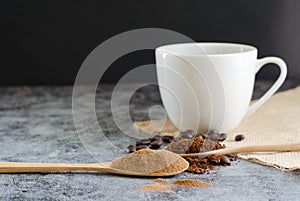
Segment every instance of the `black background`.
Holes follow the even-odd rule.
[[[300,1],[294,0],[257,0],[251,1],[229,0],[225,1],[221,0],[200,1],[196,0],[184,1],[180,0],[150,1],[133,0],[129,1],[69,0],[54,1],[46,0],[2,0],[0,6],[1,28],[1,62],[0,85],[58,85],[73,84],[77,72],[86,56],[103,41],[117,34],[134,29],[152,27],[170,29],[186,35],[196,41],[220,41],[246,43],[259,47],[259,57],[271,55],[282,57],[288,64],[289,72],[288,79],[300,82],[300,70],[298,65],[300,61]],[[113,64],[105,74],[102,80],[104,82],[116,82],[125,73],[136,66],[155,62],[153,51],[145,51],[135,52],[121,58]],[[279,71],[267,67],[259,73],[258,79],[275,79]]]

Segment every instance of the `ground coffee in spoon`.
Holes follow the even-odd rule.
[[[148,173],[166,173],[166,176],[170,172],[178,172],[186,167],[186,162],[178,155],[170,153],[169,151],[163,150],[156,151],[148,149],[143,149],[127,155],[117,160],[112,162],[111,167],[116,169],[127,170],[129,171],[143,174]]]

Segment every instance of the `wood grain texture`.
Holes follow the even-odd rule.
[[[270,145],[254,145],[244,146],[240,146],[229,148],[222,149],[199,153],[191,154],[181,154],[182,157],[205,157],[213,154],[222,155],[234,153],[242,153],[261,152],[279,152],[296,151],[300,151],[300,143],[291,143],[287,144],[280,144],[274,145],[276,144]]]

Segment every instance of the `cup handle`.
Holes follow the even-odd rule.
[[[280,74],[278,78],[274,84],[272,86],[261,98],[251,105],[250,105],[246,114],[246,116],[249,116],[268,100],[279,88],[283,83],[287,75],[287,67],[285,62],[281,59],[277,57],[265,57],[265,58],[257,60],[257,63],[255,69],[255,73],[257,73],[265,64],[269,63],[273,63],[278,65],[280,69]]]

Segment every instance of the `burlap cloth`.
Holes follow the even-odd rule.
[[[229,133],[227,138],[224,142],[226,146],[231,147],[245,145],[272,144],[291,143],[300,142],[300,86],[294,89],[282,92],[276,94],[272,97],[260,108],[252,115],[244,119],[240,125],[236,129]],[[253,161],[261,164],[278,168],[289,171],[300,169],[300,151],[298,152],[265,153],[237,154],[240,158]],[[177,136],[178,131],[174,125],[168,120],[156,120],[158,121],[135,122],[136,128],[148,133],[160,133],[164,136],[164,133],[172,133]],[[238,142],[234,141],[235,134],[244,134],[246,138],[242,141]]]

